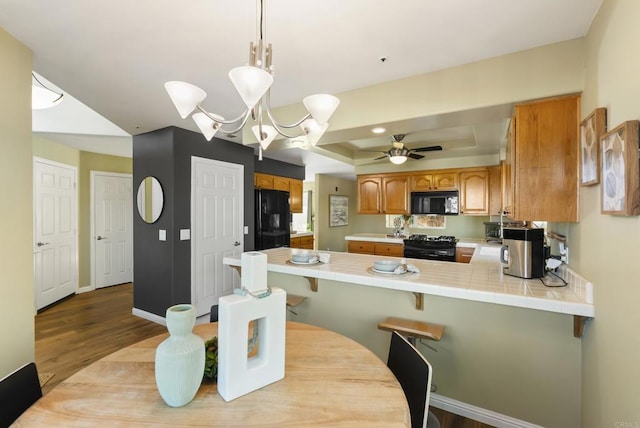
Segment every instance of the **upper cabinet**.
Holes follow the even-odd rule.
[[[303,213],[303,206],[302,198],[303,194],[303,181],[298,179],[291,178],[289,181],[290,203],[290,211],[293,213]]]
[[[515,118],[507,151],[506,167],[505,208],[511,218],[523,221],[540,220],[554,222],[578,222],[578,148],[579,106],[580,96],[568,96],[519,105],[515,109]]]
[[[410,191],[421,192],[421,191],[444,190],[454,190],[458,189],[458,171],[455,172],[423,173],[412,175],[411,178]]]
[[[303,181],[298,179],[284,177],[261,173],[254,173],[254,187],[261,189],[268,189],[285,191],[289,192],[290,213],[302,213]]]
[[[467,215],[489,215],[489,172],[486,168],[482,170],[460,172],[460,213]]]
[[[409,214],[409,202],[408,179],[407,175],[378,175],[374,176],[358,176],[358,214]]]

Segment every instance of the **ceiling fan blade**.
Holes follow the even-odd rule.
[[[385,155],[377,158],[374,158],[374,160],[378,160],[387,158],[389,156]]]
[[[413,159],[421,159],[425,157],[424,155],[421,155],[413,153],[409,153],[408,156],[409,157]]]
[[[410,150],[413,152],[419,152],[434,151],[438,151],[443,150],[442,146],[436,145],[438,146],[430,146],[413,149]]]

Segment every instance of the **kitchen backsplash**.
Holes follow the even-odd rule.
[[[429,219],[430,216],[421,216],[415,215],[412,222],[409,226],[411,233],[433,235],[452,235],[457,237],[472,238],[484,238],[485,234],[484,222],[489,220],[489,216],[435,216],[444,218],[444,225]],[[394,219],[403,216],[397,215],[356,215],[354,219],[353,228],[351,233],[380,233],[384,234],[393,233],[394,229]]]

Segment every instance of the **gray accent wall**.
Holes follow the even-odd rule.
[[[289,164],[268,159],[257,161],[253,148],[215,138],[209,143],[201,134],[175,127],[168,127],[133,137],[133,166],[134,206],[137,187],[146,176],[155,176],[162,186],[164,195],[164,206],[158,221],[152,224],[144,223],[136,211],[134,217],[134,308],[163,317],[168,307],[180,303],[189,303],[191,299],[191,242],[179,240],[180,229],[190,229],[191,162],[191,157],[195,156],[244,165],[244,225],[248,226],[249,233],[244,236],[244,250],[249,251],[254,248],[254,171],[257,170],[294,178],[304,178],[304,167]],[[166,230],[167,241],[159,241],[159,230]]]

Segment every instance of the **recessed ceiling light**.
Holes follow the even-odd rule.
[[[372,132],[376,134],[381,134],[385,132],[386,130],[386,128],[380,127],[374,127],[376,128],[372,128],[371,131]]]

